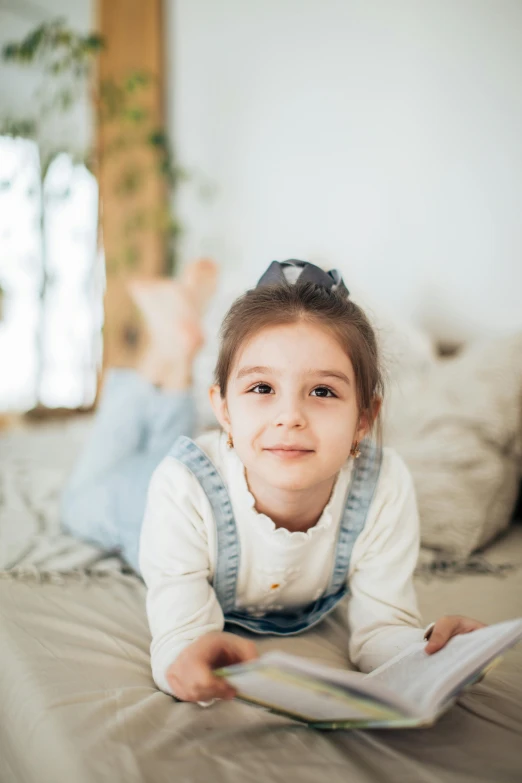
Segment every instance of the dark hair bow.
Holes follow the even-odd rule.
[[[297,278],[300,283],[310,282],[320,286],[329,290],[334,290],[349,296],[349,291],[345,285],[341,275],[339,271],[335,269],[326,272],[319,267],[309,262],[295,259],[289,259],[282,262],[274,261],[270,264],[257,283],[256,288],[264,286],[288,282],[283,269],[287,267],[296,267],[302,269]]]

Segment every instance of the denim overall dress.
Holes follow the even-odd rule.
[[[188,468],[198,481],[209,500],[215,520],[217,548],[213,587],[224,614],[225,623],[236,625],[255,633],[284,636],[298,634],[317,624],[329,613],[348,592],[347,578],[353,546],[365,523],[378,481],[382,459],[382,449],[369,441],[363,441],[360,446],[361,454],[355,462],[338,535],[332,572],[327,589],[316,601],[304,607],[283,612],[268,612],[262,616],[254,616],[236,609],[236,590],[240,561],[240,543],[229,494],[217,469],[203,450],[187,437],[181,436],[175,442],[169,454]]]

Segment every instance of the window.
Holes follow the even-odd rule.
[[[98,190],[96,180],[84,165],[75,164],[67,154],[59,154],[50,165],[42,186],[37,146],[31,141],[0,136],[0,285],[3,291],[2,319],[0,323],[0,410],[26,410],[39,404],[48,407],[77,407],[90,405],[95,398],[97,368],[101,359],[102,342],[104,271],[103,255],[97,250]]]

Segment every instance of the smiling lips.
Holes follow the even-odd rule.
[[[304,449],[296,445],[292,445],[276,444],[275,446],[264,449],[275,456],[285,459],[289,459],[303,457],[314,452],[310,449]]]

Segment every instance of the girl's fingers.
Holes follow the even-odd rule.
[[[207,702],[215,699],[226,700],[232,700],[236,695],[234,690],[224,682],[222,683],[218,681],[214,685],[202,687],[197,685],[192,686],[185,696],[183,700],[194,702]]]
[[[232,700],[236,694],[235,690],[223,680],[215,677],[215,681],[211,686],[199,691],[199,695],[196,701],[204,701],[212,699]],[[201,695],[203,693],[203,698]]]
[[[167,677],[170,686],[175,696],[184,701],[209,701],[213,699],[233,699],[236,695],[235,689],[222,678],[216,676],[212,670],[228,665],[258,658],[258,653],[255,644],[249,640],[227,633],[209,633],[186,648],[168,670]]]
[[[485,626],[485,624],[469,618],[458,616],[445,616],[436,621],[427,645],[424,649],[427,654],[431,654],[441,649],[448,641],[453,636],[464,633],[468,633],[472,631]]]
[[[258,657],[257,648],[253,642],[230,633],[221,633],[207,643],[202,658],[212,668],[220,668],[223,666],[247,661]]]
[[[199,683],[193,683],[188,686],[184,686],[178,681],[170,681],[171,687],[176,697],[182,701],[193,702],[197,702],[210,701],[214,699],[230,700],[235,698],[236,693],[232,687],[228,685],[225,681],[215,677],[213,682]]]
[[[446,618],[444,617],[437,621],[433,629],[428,643],[425,648],[426,653],[431,654],[439,650],[444,646],[454,633],[455,625],[451,618]]]
[[[234,637],[231,644],[226,651],[230,660],[230,663],[235,663],[246,662],[255,659],[259,656],[256,646],[252,641],[239,637]]]
[[[230,699],[235,697],[235,690],[224,680],[215,676],[206,663],[202,662],[196,662],[191,673],[189,693],[192,701],[207,701],[215,698],[224,699]]]

